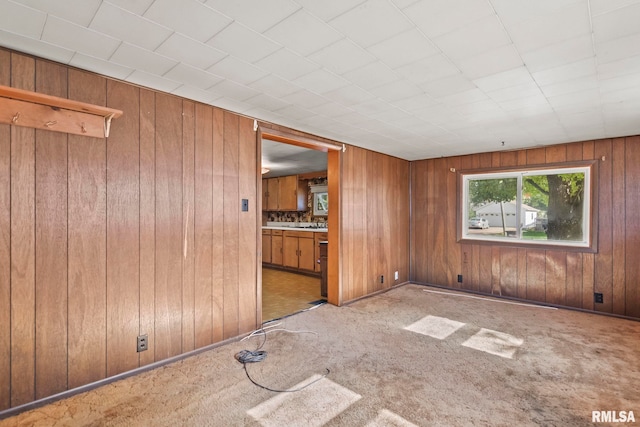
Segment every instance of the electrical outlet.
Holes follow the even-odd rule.
[[[597,303],[604,303],[603,294],[604,293],[594,293],[594,302]]]
[[[394,280],[398,280],[399,278],[399,272],[397,271],[395,271],[394,276]]]
[[[380,283],[384,283],[384,275],[381,275],[380,278]]]
[[[148,335],[146,334],[144,335],[139,335],[137,338],[137,352],[140,352],[148,350]]]
[[[248,212],[249,210],[249,203],[248,199],[242,199],[241,208],[242,211],[244,212]]]
[[[457,277],[457,281],[458,283],[462,283],[463,281],[463,275],[459,274]]]

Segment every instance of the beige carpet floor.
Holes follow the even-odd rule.
[[[449,293],[426,287],[407,285],[341,308],[326,305],[286,318],[269,333],[262,349],[268,352],[264,361],[246,366],[254,381],[272,388],[284,389],[305,387],[301,391],[286,393],[269,392],[251,383],[234,354],[243,349],[253,350],[263,342],[261,336],[228,344],[172,364],[125,379],[1,421],[0,427],[21,425],[38,426],[449,426],[577,426],[592,425],[592,411],[634,411],[635,420],[640,420],[640,322],[577,312],[516,304]]]

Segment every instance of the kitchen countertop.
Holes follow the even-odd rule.
[[[306,226],[262,226],[262,229],[280,230],[291,231],[300,231],[321,232],[328,232],[328,228],[318,228]]]

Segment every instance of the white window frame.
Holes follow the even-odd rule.
[[[593,168],[594,162],[587,165],[571,166],[539,167],[512,169],[498,172],[490,171],[460,171],[460,177],[461,191],[459,211],[459,241],[474,241],[492,243],[503,243],[513,245],[560,247],[595,250],[595,241],[592,235],[592,226],[594,218],[592,205],[593,201],[592,189],[594,185],[593,180],[594,173]],[[522,225],[519,220],[515,221],[517,225],[515,235],[505,236],[486,235],[475,233],[469,233],[468,221],[469,217],[469,182],[473,180],[486,179],[517,178],[516,211],[516,218],[521,219],[521,215],[523,184],[523,178],[530,175],[542,175],[565,174],[569,173],[585,173],[584,183],[583,220],[583,237],[581,241],[523,239],[522,234]]]

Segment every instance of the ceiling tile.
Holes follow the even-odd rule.
[[[321,1],[313,0],[296,0],[296,2],[305,8],[309,12],[315,15],[323,21],[328,21],[366,1],[367,0],[325,0]]]
[[[541,89],[545,96],[550,97],[583,91],[589,89],[593,89],[598,88],[598,79],[596,75],[586,76],[548,85],[541,86]]]
[[[307,109],[292,105],[283,108],[275,111],[275,113],[279,114],[283,116],[288,117],[294,120],[301,120],[313,116],[318,116],[315,113]]]
[[[276,111],[290,105],[290,103],[283,99],[279,99],[265,94],[259,94],[246,101],[252,106],[255,107],[262,108],[268,111]]]
[[[387,0],[369,0],[346,12],[330,21],[331,25],[342,33],[361,46],[366,48],[372,45],[380,42],[406,30],[412,26],[408,19],[394,6]]]
[[[207,44],[235,56],[248,62],[253,63],[280,49],[282,47],[254,31],[238,23],[233,22],[208,41]]]
[[[593,16],[595,16],[612,11],[613,11],[626,6],[638,3],[640,3],[640,0],[589,0],[590,4],[590,8]]]
[[[610,62],[622,60],[628,57],[640,55],[640,34],[636,34],[629,36],[620,38],[610,41],[596,44],[595,48],[598,64],[602,64]]]
[[[222,81],[222,78],[214,75],[203,70],[186,65],[188,64],[179,63],[163,75],[163,77],[176,81],[178,81],[203,90],[207,89]]]
[[[556,10],[545,15],[512,25],[507,25],[507,29],[511,38],[519,51],[524,52],[532,51],[537,49],[556,44],[561,41],[571,39],[580,36],[591,35],[591,29],[588,5],[584,2],[579,2],[560,10]]]
[[[0,28],[5,31],[34,39],[40,39],[47,17],[46,13],[27,7],[22,6],[7,0],[0,0],[0,7],[3,11],[0,15]]]
[[[213,101],[215,97],[208,91],[193,87],[185,84],[172,91],[172,94],[186,98],[192,100],[200,102],[207,104]]]
[[[431,106],[435,105],[439,102],[430,96],[425,93],[420,93],[409,98],[405,98],[394,102],[392,104],[406,111],[411,112]]]
[[[439,54],[419,60],[401,67],[395,70],[400,76],[409,81],[418,84],[426,83],[443,78],[460,74],[460,70],[444,55]]]
[[[422,91],[416,85],[409,82],[400,80],[401,81],[396,81],[370,89],[369,92],[386,101],[391,102],[406,98],[409,98]]]
[[[258,66],[288,80],[295,80],[303,75],[320,68],[320,66],[312,62],[285,48],[283,48],[254,63]]]
[[[521,54],[527,68],[533,73],[576,62],[594,56],[594,50],[591,35],[585,35],[555,43],[540,49],[522,53]],[[640,53],[640,48],[638,48],[639,53]],[[598,59],[600,62],[600,55]]]
[[[605,79],[630,74],[640,75],[640,54],[635,56],[627,57],[617,61],[609,62],[602,64],[598,64],[597,69],[599,78]]]
[[[293,81],[293,83],[312,92],[320,94],[328,92],[347,86],[350,82],[324,69],[320,69],[304,75]]]
[[[69,65],[82,69],[95,72],[107,76],[119,79],[124,80],[134,71],[132,68],[121,66],[107,61],[82,54],[76,53],[69,62]]]
[[[476,88],[473,82],[469,80],[461,74],[457,74],[449,77],[421,84],[420,87],[425,90],[425,92],[434,97],[439,98],[455,94]]]
[[[261,92],[268,94],[275,97],[282,97],[293,93],[301,89],[300,87],[282,78],[272,74],[266,76],[249,84],[250,87]]]
[[[155,0],[104,0],[103,3],[107,2],[115,5],[123,9],[127,10],[131,12],[142,16]]]
[[[224,78],[232,80],[239,83],[247,85],[265,76],[269,73],[261,68],[255,66],[232,56],[228,56],[207,69],[208,72],[215,74]]]
[[[434,43],[442,50],[442,52],[454,61],[475,56],[482,53],[490,51],[499,47],[508,45],[511,43],[502,25],[495,15],[491,15],[441,36],[433,38]],[[477,37],[476,34],[482,34],[482,37]]]
[[[636,3],[592,18],[593,24],[593,32],[596,43],[600,43],[610,41],[619,38],[639,33],[640,29],[638,23],[640,20],[640,3]]]
[[[174,33],[154,51],[164,56],[173,58],[179,61],[198,68],[205,69],[224,58],[227,54],[213,47],[187,37],[179,33]]]
[[[17,3],[21,3],[35,9],[58,17],[64,20],[86,27],[89,25],[103,0],[76,0],[54,1],[30,0],[13,0]],[[3,5],[3,15],[7,12]],[[9,15],[15,18],[18,16]]]
[[[590,89],[582,91],[550,97],[546,98],[556,111],[560,111],[568,107],[576,105],[583,106],[595,105],[595,104],[599,103],[600,97],[600,93],[598,89]]]
[[[173,31],[148,20],[140,16],[105,2],[101,6],[95,16],[89,28],[106,34],[117,39],[136,45],[148,50],[154,50],[171,35]],[[113,25],[115,21],[119,25]]]
[[[280,98],[290,104],[296,104],[304,108],[311,109],[324,104],[329,101],[324,97],[312,92],[305,89],[302,89],[298,91],[286,96]]]
[[[544,86],[562,82],[572,79],[583,77],[596,74],[596,63],[595,58],[591,57],[586,59],[567,64],[534,73],[532,75],[535,80],[539,85]]]
[[[484,92],[477,88],[475,88],[443,97],[437,99],[445,105],[454,106],[473,103],[476,104],[481,101],[485,101],[489,99]]]
[[[298,53],[304,57],[343,38],[341,34],[330,27],[314,16],[304,10],[300,10],[264,32],[265,36]]]
[[[481,54],[453,61],[459,68],[466,77],[472,80],[511,69],[519,67],[523,65],[522,59],[512,43],[485,52]]]
[[[53,16],[49,16],[43,30],[42,36],[42,40],[51,44],[64,46],[69,49],[74,50],[101,59],[108,59],[116,49],[120,43],[119,41],[110,37]]]
[[[523,84],[534,83],[533,80],[526,67],[520,67],[481,78],[473,81],[481,90],[488,92],[507,87]]]
[[[65,49],[49,43],[0,30],[0,38],[3,47],[17,50],[23,52],[29,52],[33,55],[63,63],[69,63],[72,59],[75,52],[71,50]]]
[[[580,3],[587,7],[587,0],[537,0],[533,1],[529,0],[490,0],[500,18],[507,26],[512,27],[524,21],[539,19],[543,19],[556,12],[569,6]]]
[[[503,102],[516,99],[523,99],[542,94],[541,93],[540,89],[534,81],[527,82],[493,90],[485,93],[492,99],[497,102]]]
[[[369,47],[367,50],[376,56],[380,60],[393,69],[432,55],[438,53],[438,50],[431,41],[424,36],[421,32],[414,28],[394,36],[381,42]]]
[[[214,86],[209,88],[207,91],[216,96],[216,98],[222,97],[239,101],[245,101],[258,95],[262,92],[229,80],[224,80]]]
[[[488,1],[484,0],[424,0],[415,3],[403,9],[405,13],[415,24],[419,28],[429,37],[436,37],[465,26],[484,17],[495,14],[493,9]]]
[[[342,115],[353,113],[353,110],[342,105],[334,102],[327,102],[327,103],[314,107],[313,111],[320,115],[330,118],[344,116]]]
[[[179,2],[172,0],[155,0],[143,15],[147,18],[157,22],[171,29],[179,32],[201,42],[205,42],[232,22],[231,19],[215,11],[201,3],[195,0],[182,0]]]
[[[375,61],[374,57],[366,51],[349,40],[343,39],[331,45],[324,48],[309,56],[308,58],[337,74],[341,75]]]
[[[341,103],[348,107],[366,102],[374,98],[374,97],[371,93],[360,88],[355,86],[348,86],[338,90],[326,93],[324,96],[331,100]]]
[[[343,77],[349,80],[354,84],[366,90],[397,80],[399,78],[397,74],[390,70],[388,66],[380,62],[374,62],[344,74]]]
[[[248,103],[228,98],[222,97],[215,99],[212,103],[212,105],[230,111],[238,112],[243,114],[252,109],[252,105],[248,104]],[[263,118],[259,115],[253,115],[250,117]]]
[[[176,61],[153,52],[147,51],[136,46],[122,43],[111,57],[110,60],[119,65],[147,72],[151,74],[162,75],[178,64]]]
[[[140,70],[136,70],[127,77],[126,81],[152,89],[170,93],[182,86],[182,82],[178,82],[149,73]]]
[[[269,0],[268,2],[263,0],[247,0],[239,1],[217,0],[208,0],[203,3],[228,16],[254,30],[261,33],[276,24],[299,9],[300,5],[291,0]]]

